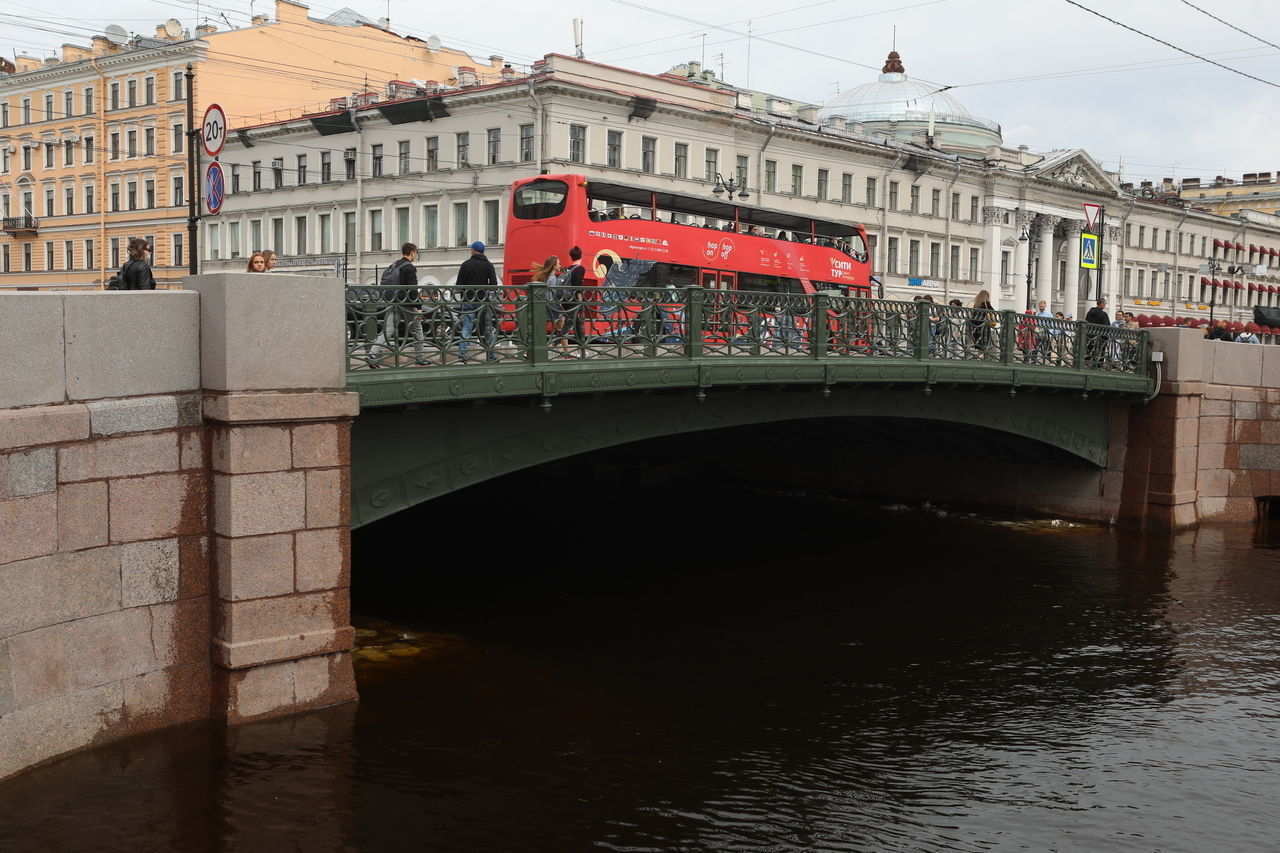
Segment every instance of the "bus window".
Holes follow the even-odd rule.
[[[746,291],[782,293],[804,293],[803,287],[797,279],[784,277],[749,273],[741,273],[738,277],[739,288]]]
[[[516,219],[545,219],[560,215],[565,209],[568,192],[568,186],[565,182],[557,180],[536,180],[518,189],[514,195],[512,212]]]
[[[701,274],[701,283],[704,288],[722,290],[735,289],[736,283],[736,277],[735,273],[729,271],[711,270],[703,270]]]

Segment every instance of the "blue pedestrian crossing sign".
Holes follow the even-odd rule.
[[[1080,269],[1097,269],[1100,249],[1099,235],[1082,232],[1080,240]]]

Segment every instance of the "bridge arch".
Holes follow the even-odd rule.
[[[965,390],[937,390],[927,394],[918,388],[836,386],[827,397],[812,388],[747,388],[713,393],[703,401],[691,393],[621,394],[559,398],[549,412],[518,400],[485,405],[458,404],[364,409],[352,430],[352,527],[358,527],[410,507],[518,470],[644,439],[732,427],[811,419],[854,417],[900,418],[970,425],[1022,437],[1058,449],[1096,468],[1106,467],[1108,456],[1109,403],[1095,396],[1085,400],[1074,394],[1008,394]]]

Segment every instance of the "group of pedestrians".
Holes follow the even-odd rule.
[[[277,255],[273,250],[267,249],[262,250],[255,250],[249,257],[246,271],[250,273],[265,273],[273,271],[277,265]]]

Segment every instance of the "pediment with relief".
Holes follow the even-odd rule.
[[[1038,165],[1029,170],[1039,178],[1083,189],[1112,193],[1118,192],[1119,187],[1085,152],[1078,150],[1059,158]]]

